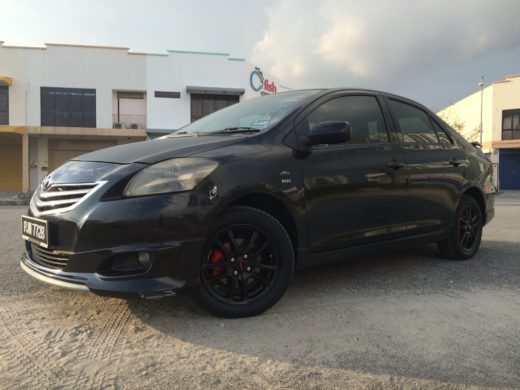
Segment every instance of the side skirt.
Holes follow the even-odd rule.
[[[299,248],[296,269],[300,269],[316,265],[346,260],[350,258],[392,251],[434,243],[446,237],[447,231],[443,230],[429,233],[391,240],[361,245],[346,248],[338,249],[316,253],[311,252],[306,248]]]

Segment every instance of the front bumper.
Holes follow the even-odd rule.
[[[103,201],[99,199],[102,194],[94,196],[73,210],[51,215],[36,215],[30,210],[29,215],[48,221],[49,242],[48,249],[25,241],[26,252],[21,261],[21,267],[33,277],[48,283],[109,296],[135,296],[146,297],[169,296],[180,290],[189,290],[199,285],[200,262],[205,241],[206,230],[215,212],[215,203],[208,202],[207,195],[194,191],[189,192]],[[149,255],[149,265],[138,270],[121,269],[114,265],[131,258],[135,260],[142,251]],[[62,264],[58,267],[53,267],[52,262],[57,258]],[[50,260],[47,265],[45,258]]]
[[[89,291],[89,289],[84,283],[83,285],[84,279],[82,278],[75,278],[72,276],[67,277],[66,275],[62,275],[41,269],[42,270],[38,270],[38,266],[34,263],[24,254],[24,258],[20,261],[20,265],[23,270],[28,274],[34,278],[46,283],[66,288],[71,289],[82,291]]]
[[[101,295],[107,296],[152,298],[175,295],[179,290],[186,290],[196,285],[198,280],[190,280],[187,276],[192,274],[191,268],[196,272],[197,256],[204,241],[192,241],[190,242],[175,242],[162,245],[138,246],[127,246],[74,254],[70,256],[68,265],[63,269],[54,269],[43,266],[31,258],[31,246],[27,244],[28,249],[21,259],[21,268],[27,273],[38,280],[61,287],[77,290],[88,291]],[[121,273],[115,274],[102,265],[118,256],[124,256],[134,254],[145,250],[151,255],[151,264],[149,268],[140,272]],[[89,272],[78,272],[77,269],[90,268]]]

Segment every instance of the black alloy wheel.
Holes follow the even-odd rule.
[[[226,303],[245,303],[266,293],[272,285],[276,277],[279,267],[271,244],[258,227],[251,225],[232,225],[218,232],[210,242],[205,261],[202,266],[203,283],[214,298]]]
[[[474,256],[479,249],[482,235],[483,222],[481,210],[476,200],[472,197],[465,195],[462,198],[455,214],[455,220],[447,238],[437,243],[441,255],[447,258],[461,260],[465,260]]]
[[[477,240],[477,235],[479,231],[480,227],[480,221],[477,215],[477,212],[472,204],[466,204],[463,210],[460,211],[458,218],[457,227],[457,231],[459,244],[463,250],[467,251],[471,251]]]
[[[201,263],[201,287],[194,298],[211,314],[223,317],[242,317],[254,315],[266,310],[280,299],[287,287],[294,268],[294,256],[291,240],[282,225],[270,215],[260,210],[242,206],[237,206],[230,209],[217,218],[211,230]]]

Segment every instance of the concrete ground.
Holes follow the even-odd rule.
[[[507,193],[497,199],[496,217],[485,229],[481,250],[475,258],[464,263],[440,259],[432,246],[362,258],[297,273],[285,297],[272,309],[258,317],[235,320],[224,320],[211,317],[202,312],[186,297],[150,301],[103,298],[87,293],[73,292],[45,285],[24,274],[18,264],[22,248],[19,226],[24,207],[0,207],[0,388],[242,388],[478,388],[483,387],[520,388],[520,193]]]

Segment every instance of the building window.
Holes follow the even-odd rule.
[[[41,87],[41,126],[47,126],[70,127],[96,127],[96,89],[60,88]]]
[[[239,95],[228,95],[206,94],[197,94],[191,93],[191,120],[192,122],[221,109],[230,106],[239,102]]]
[[[520,139],[520,109],[513,110],[504,110],[502,113],[502,140]]]
[[[0,125],[8,125],[9,123],[9,102],[8,87],[6,86],[0,86]]]
[[[180,98],[180,92],[170,91],[154,91],[154,97],[157,98],[173,98],[177,99]]]

